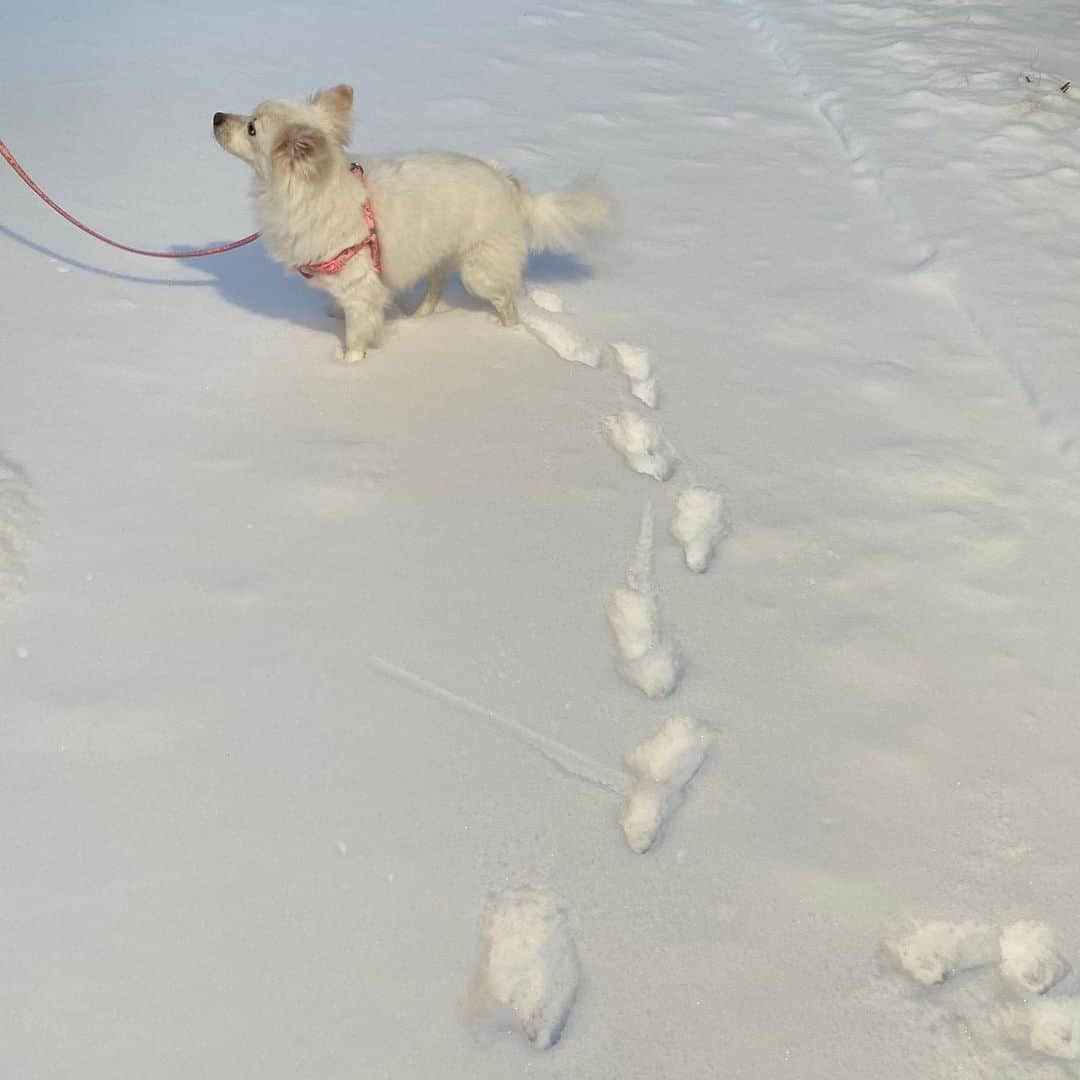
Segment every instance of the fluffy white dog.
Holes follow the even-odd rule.
[[[436,310],[448,273],[456,271],[468,292],[491,303],[505,326],[518,323],[515,304],[528,251],[571,251],[581,247],[588,233],[612,226],[613,204],[591,184],[579,183],[555,194],[532,195],[516,179],[479,160],[448,154],[421,154],[367,162],[364,170],[353,169],[344,148],[352,122],[353,89],[343,85],[319,92],[303,103],[280,100],[265,101],[249,115],[216,113],[213,118],[214,136],[223,148],[249,163],[254,171],[253,198],[265,245],[273,260],[298,270],[311,284],[328,292],[346,314],[345,344],[337,349],[338,360],[357,362],[378,339],[386,309],[393,297],[426,277],[428,290],[415,314],[426,315]]]

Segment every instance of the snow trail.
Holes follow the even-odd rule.
[[[485,720],[492,725],[507,732],[532,749],[566,775],[614,795],[627,795],[632,785],[627,775],[593,760],[563,743],[542,734],[512,719],[501,716],[470,700],[380,657],[373,657],[370,662],[374,670],[423,695],[449,704],[462,711]]]
[[[512,1010],[529,1042],[537,1049],[548,1049],[559,1041],[577,995],[580,978],[580,964],[564,906],[541,889],[531,886],[514,886],[493,897],[484,915],[481,932],[484,949],[484,960],[478,988],[480,996]]]

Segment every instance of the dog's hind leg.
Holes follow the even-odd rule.
[[[472,295],[491,302],[504,326],[516,326],[519,322],[514,300],[520,289],[526,253],[523,237],[516,235],[486,242],[467,252],[460,261],[459,272],[463,285]]]
[[[497,299],[492,301],[494,307],[503,325],[507,327],[512,327],[520,324],[520,320],[513,297],[511,296]]]
[[[445,264],[436,268],[429,277],[425,296],[414,312],[414,317],[423,317],[433,314],[437,309],[448,277],[449,269]]]

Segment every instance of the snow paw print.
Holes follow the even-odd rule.
[[[925,987],[940,988],[955,978],[969,980],[965,993],[949,999],[952,1008],[971,1031],[983,1030],[1017,1049],[1022,1045],[1043,1056],[1072,1061],[1080,1059],[1080,982],[1056,947],[1050,928],[1038,922],[1020,921],[1000,928],[974,922],[952,923],[935,921],[921,925],[900,940],[886,944],[887,950],[905,974]]]
[[[684,800],[686,788],[705,760],[709,746],[709,734],[699,722],[687,718],[674,718],[667,721],[657,733],[636,746],[626,755],[625,762],[634,777],[634,784],[620,820],[627,843],[638,855],[647,852],[655,843],[669,818]]]
[[[629,468],[636,472],[662,482],[667,480],[673,473],[676,461],[675,451],[667,441],[658,423],[631,410],[626,410],[619,414],[605,418],[601,425],[603,433],[609,443],[622,457]]]
[[[565,908],[544,890],[528,885],[511,887],[493,896],[483,917],[481,927],[482,963],[472,997],[475,1011],[509,1010],[530,1044],[541,1051],[557,1043],[565,1027],[578,990],[580,967]]]

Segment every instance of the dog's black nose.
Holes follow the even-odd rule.
[[[216,112],[213,117],[213,124],[215,129],[225,122],[227,115],[221,112]]]

